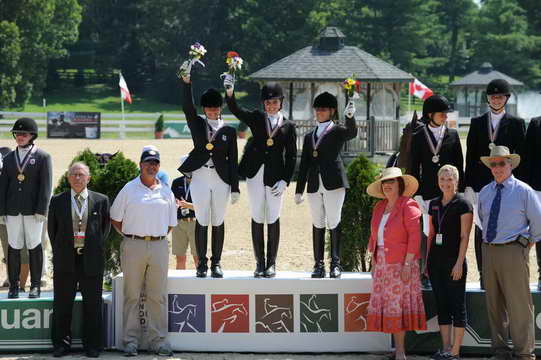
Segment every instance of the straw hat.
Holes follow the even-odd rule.
[[[381,183],[386,180],[402,177],[405,187],[403,195],[409,197],[413,196],[416,192],[419,186],[418,182],[414,176],[408,175],[403,175],[401,169],[397,167],[390,167],[384,169],[378,179],[372,183],[367,187],[367,194],[373,197],[384,199],[385,197],[384,192],[383,194]]]
[[[480,159],[486,166],[490,168],[491,159],[502,157],[506,158],[511,160],[512,169],[515,169],[519,164],[521,159],[519,154],[511,154],[508,147],[504,146],[494,146],[491,151],[489,156],[482,156]]]

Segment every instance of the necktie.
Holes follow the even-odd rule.
[[[503,184],[496,184],[497,192],[495,196],[491,206],[487,230],[487,242],[491,243],[495,239],[497,232],[497,223],[500,210],[501,200],[501,191],[504,187]]]
[[[76,203],[78,207],[78,210],[81,211],[82,205],[81,199],[81,195],[79,194],[78,193],[75,197]]]

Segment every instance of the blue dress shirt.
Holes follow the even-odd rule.
[[[497,224],[497,232],[492,244],[501,244],[515,241],[520,234],[532,242],[537,242],[541,240],[541,203],[536,193],[530,186],[511,175],[511,176],[502,183],[504,187],[501,194],[501,207]],[[479,195],[479,202],[478,209],[483,228],[483,241],[487,243],[487,232],[491,206],[497,192],[496,186],[496,182],[492,181],[482,189]]]

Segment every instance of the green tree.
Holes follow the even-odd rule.
[[[6,21],[0,21],[0,59],[3,59],[0,62],[0,107],[9,107],[15,105],[16,93],[15,88],[22,78],[21,71],[17,65],[20,60],[21,52],[19,29],[14,23]]]
[[[15,73],[19,73],[21,77],[20,81],[13,85],[10,92],[16,91],[16,104],[24,105],[33,93],[38,94],[44,89],[47,72],[47,65],[49,60],[67,55],[66,44],[72,43],[77,39],[78,33],[77,28],[81,20],[81,8],[76,0],[21,0],[17,1],[7,0],[0,0],[0,21],[7,21],[15,24],[19,31],[20,45],[21,52]]]

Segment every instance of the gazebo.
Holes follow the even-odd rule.
[[[458,110],[459,117],[471,117],[480,115],[488,110],[485,91],[489,82],[499,78],[507,80],[511,86],[513,91],[509,100],[506,106],[506,111],[515,115],[517,114],[517,95],[516,90],[524,86],[522,82],[513,78],[494,69],[490,63],[486,62],[481,65],[480,69],[467,75],[462,78],[451,83],[450,86],[455,90],[455,109]]]
[[[400,92],[404,84],[414,80],[411,75],[388,63],[356,47],[344,45],[345,36],[337,27],[328,27],[321,32],[315,45],[306,47],[250,75],[250,77],[261,84],[270,81],[280,82],[285,91],[284,112],[296,123],[299,140],[299,150],[302,146],[302,136],[313,128],[315,124],[312,108],[313,100],[318,94],[327,91],[338,97],[339,109],[343,109],[348,100],[342,88],[342,82],[353,75],[361,82],[361,91],[360,98],[355,100],[357,111],[355,115],[359,129],[359,136],[345,145],[344,152],[345,156],[353,156],[360,152],[389,152],[397,149],[399,140],[399,120]],[[344,121],[342,111],[339,111],[340,122]]]

